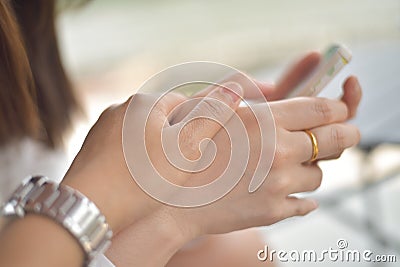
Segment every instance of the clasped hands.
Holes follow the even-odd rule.
[[[143,241],[147,238],[146,233],[158,234],[159,240],[174,240],[168,253],[173,254],[185,243],[201,235],[224,233],[252,227],[272,224],[289,217],[307,214],[318,207],[313,199],[293,197],[293,193],[313,191],[321,185],[322,172],[316,163],[309,163],[312,153],[312,145],[309,137],[303,130],[310,129],[318,140],[319,147],[318,160],[326,160],[338,158],[345,149],[359,143],[360,135],[358,129],[346,122],[356,114],[361,97],[361,88],[355,76],[347,78],[343,85],[343,94],[340,100],[317,98],[297,98],[286,100],[280,100],[314,69],[320,58],[319,53],[310,53],[295,64],[276,84],[256,82],[264,95],[268,99],[271,112],[275,120],[276,148],[272,164],[267,178],[258,190],[250,194],[247,189],[254,170],[258,164],[260,144],[258,124],[248,107],[239,107],[240,97],[248,99],[253,96],[246,94],[246,88],[240,88],[233,93],[228,90],[213,87],[199,93],[195,97],[215,98],[233,109],[243,122],[249,136],[250,147],[248,164],[241,181],[223,198],[204,206],[195,208],[178,208],[160,203],[146,194],[132,178],[125,161],[122,146],[122,128],[125,112],[130,101],[106,109],[89,133],[81,150],[76,157],[63,182],[79,190],[97,204],[106,217],[115,234],[115,244],[128,242],[126,237]],[[217,107],[210,107],[209,101],[200,101],[193,110],[180,113],[172,122],[167,118],[171,110],[186,99],[183,95],[171,94],[161,101],[149,117],[148,126],[152,134],[146,138],[150,158],[170,177],[174,177],[173,182],[183,185],[196,185],[208,183],[215,173],[220,173],[222,164],[217,164],[200,174],[194,174],[182,172],[168,165],[165,156],[160,149],[160,129],[175,128],[181,123],[187,123],[180,133],[179,146],[183,154],[191,160],[200,157],[199,143],[206,138],[212,139],[220,147],[228,146],[226,135],[219,125],[212,120],[202,119],[191,120],[194,116],[211,115],[229,123],[230,114]],[[137,105],[151,100],[155,96],[149,95],[134,95]],[[216,158],[224,162],[229,156],[229,150],[218,151]],[[272,149],[268,146],[262,149]]]

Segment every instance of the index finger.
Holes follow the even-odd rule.
[[[211,85],[200,91],[192,95],[191,97],[204,97],[208,95],[212,91],[216,88],[224,84],[231,83],[235,83],[240,85],[243,91],[243,98],[245,99],[262,100],[269,94],[274,90],[275,86],[273,83],[263,82],[259,82],[253,79],[249,76],[242,72],[238,71],[222,79],[215,84]]]
[[[296,131],[313,128],[324,125],[330,124],[336,122],[342,122],[347,120],[348,116],[348,109],[345,103],[341,101],[323,98],[300,97],[281,101],[270,102],[270,106],[276,122],[280,126],[290,131]]]

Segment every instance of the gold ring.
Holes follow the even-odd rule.
[[[313,162],[317,159],[319,151],[318,144],[317,140],[314,134],[309,130],[304,130],[305,134],[306,132],[309,137],[310,137],[312,145],[312,156],[310,160],[307,162]]]

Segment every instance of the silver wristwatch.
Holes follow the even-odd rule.
[[[86,254],[86,263],[89,264],[97,254],[105,251],[110,244],[110,240],[112,236],[112,232],[106,222],[104,217],[94,203],[77,191],[65,185],[60,185],[50,181],[45,177],[41,176],[37,176],[31,178],[20,186],[2,208],[2,216],[16,215],[22,217],[27,213],[33,213],[48,216],[60,224],[72,234],[76,238]]]

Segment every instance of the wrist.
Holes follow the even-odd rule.
[[[73,173],[67,173],[62,182],[62,184],[67,185],[83,194],[85,196],[96,205],[104,216],[111,230],[116,233],[126,225],[126,218],[123,216],[127,214],[126,209],[121,195],[106,183],[101,182],[104,178],[94,172],[75,172]]]
[[[169,209],[172,207],[163,206],[152,213],[133,224],[127,227],[113,238],[111,247],[106,252],[107,257],[117,266],[165,266],[175,253],[179,250],[189,241],[193,238],[193,232],[189,231],[181,226],[182,221],[176,216],[177,214]],[[157,253],[156,257],[153,253]]]
[[[163,206],[159,211],[160,217],[162,217],[166,225],[165,230],[165,236],[169,235],[174,239],[177,246],[181,246],[194,239],[200,236],[201,234],[200,228],[197,223],[192,221],[190,216],[185,212],[186,208],[180,208],[168,206]]]
[[[3,206],[0,212],[3,217],[10,218],[23,218],[32,215],[38,215],[46,219],[50,219],[66,230],[77,242],[85,253],[85,262],[89,263],[100,253],[104,252],[109,245],[112,234],[104,216],[95,204],[79,192],[65,185],[60,185],[50,181],[47,177],[41,176],[34,176],[25,180],[14,192]],[[32,224],[34,227],[34,222],[39,220],[35,219]]]

